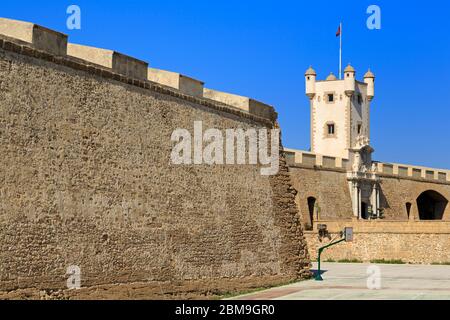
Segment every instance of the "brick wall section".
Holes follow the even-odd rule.
[[[204,99],[195,98],[146,81],[131,79],[68,57],[54,56],[5,39],[0,39],[0,142],[2,174],[0,188],[2,199],[0,210],[0,290],[9,291],[23,288],[62,289],[66,286],[66,268],[70,265],[81,266],[83,286],[142,283],[152,286],[149,295],[191,291],[197,293],[240,290],[308,277],[309,259],[285,162],[280,163],[280,174],[272,177],[261,177],[258,166],[169,166],[172,143],[169,139],[174,128],[184,128],[193,131],[193,121],[202,120],[205,128],[249,128],[272,127],[275,119],[265,119]],[[163,293],[160,284],[169,290]]]

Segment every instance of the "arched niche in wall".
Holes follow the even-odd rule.
[[[412,203],[411,202],[407,202],[405,205],[406,207],[406,211],[408,219],[410,218],[411,212]]]
[[[316,218],[316,203],[317,201],[315,197],[308,197],[307,200],[308,210],[309,216],[309,220],[311,231],[313,228],[313,224]]]

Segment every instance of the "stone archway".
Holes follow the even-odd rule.
[[[437,192],[433,190],[429,190],[420,194],[417,199],[417,203],[419,215],[419,220],[442,220],[448,201],[444,196]]]

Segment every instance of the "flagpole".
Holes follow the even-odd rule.
[[[342,77],[342,30],[342,21],[340,24],[340,43],[339,60],[339,78],[341,81]]]

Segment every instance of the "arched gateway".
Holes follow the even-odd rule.
[[[419,214],[420,220],[442,220],[448,201],[444,196],[437,192],[432,190],[428,190],[419,195],[417,199],[417,203]]]

